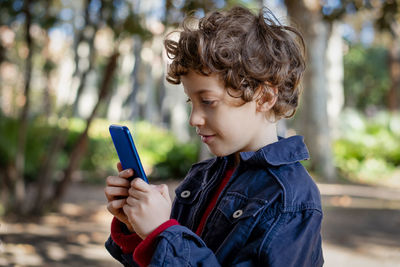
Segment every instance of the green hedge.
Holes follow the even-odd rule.
[[[345,176],[352,180],[373,182],[380,179],[384,179],[391,175],[396,169],[400,167],[400,114],[391,114],[387,112],[382,112],[372,117],[367,117],[352,110],[346,110],[341,117],[341,135],[334,143],[334,148],[335,164],[343,174]]]
[[[152,179],[181,179],[196,160],[198,153],[198,144],[180,144],[175,137],[168,131],[145,122],[140,122],[133,124],[129,122],[120,122],[130,128],[147,175]],[[68,121],[64,119],[54,120],[50,123],[38,118],[29,123],[26,147],[26,159],[25,176],[27,181],[34,181],[39,174],[39,169],[45,155],[50,149],[54,136],[60,133],[60,129],[68,127],[68,137],[64,148],[57,157],[56,170],[61,171],[67,166],[69,153],[80,134],[84,130],[85,122],[80,119],[72,119]],[[116,164],[119,160],[108,131],[109,121],[101,119],[94,120],[89,131],[89,141],[86,153],[81,163],[80,170],[85,181],[103,183],[106,176],[116,174]],[[14,162],[17,144],[18,126],[16,120],[8,117],[0,117],[0,168],[5,168]]]
[[[139,154],[146,173],[150,179],[179,179],[183,178],[190,167],[197,159],[198,151],[198,145],[194,144],[180,143],[169,131],[155,126],[147,122],[142,121],[134,124],[127,122],[121,122],[120,124],[126,125],[131,131]],[[86,158],[82,164],[82,169],[91,173],[99,173],[116,174],[116,162],[119,161],[108,131],[109,122],[105,120],[96,120],[93,124],[89,132],[90,140],[89,150]]]
[[[28,124],[25,154],[25,176],[27,181],[33,181],[39,173],[39,167],[45,155],[50,149],[50,141],[54,135],[54,132],[57,130],[57,126],[47,124],[43,124],[40,120],[36,120],[36,122]],[[17,149],[18,127],[17,121],[14,119],[1,116],[0,119],[0,168],[4,169],[8,166],[14,164]],[[63,157],[65,160],[65,153],[61,153],[61,157],[57,163],[57,168],[60,168],[66,164],[62,161]]]

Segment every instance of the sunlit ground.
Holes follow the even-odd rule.
[[[67,203],[62,206],[61,214],[51,214],[45,217],[42,222],[38,224],[32,223],[1,223],[0,232],[2,242],[0,246],[0,266],[6,266],[14,265],[17,266],[120,266],[109,255],[105,250],[103,245],[108,235],[109,223],[111,219],[104,207],[97,205],[83,204],[83,207],[76,204]]]
[[[0,227],[0,266],[121,266],[108,254],[103,245],[108,236],[111,217],[106,210],[103,186],[84,186],[75,184],[70,190],[60,212],[47,215],[41,223],[10,223],[2,221]],[[327,267],[340,266],[398,266],[400,259],[400,189],[394,189],[349,185],[337,185],[319,184],[324,206],[323,241],[324,254]],[[170,188],[171,195],[177,183],[172,182]]]
[[[327,267],[340,266],[361,266],[365,267],[374,266],[398,266],[400,259],[400,191],[397,189],[391,189],[379,187],[373,187],[349,185],[334,185],[318,184],[322,194],[324,209],[323,238],[325,240],[323,245],[326,264]]]

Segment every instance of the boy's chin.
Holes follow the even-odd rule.
[[[207,146],[209,152],[215,156],[218,157],[223,157],[228,156],[232,154],[233,154],[233,152],[227,151],[216,150],[210,149],[211,148]]]

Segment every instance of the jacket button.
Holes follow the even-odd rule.
[[[188,198],[190,196],[191,192],[187,190],[184,191],[179,195],[183,198]]]
[[[240,208],[239,210],[236,210],[233,214],[233,218],[235,218],[235,219],[240,217],[241,215],[242,217],[243,212]]]

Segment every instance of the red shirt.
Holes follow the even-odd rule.
[[[196,232],[197,235],[200,236],[202,232],[208,217],[215,206],[219,196],[226,185],[229,181],[234,171],[233,167],[226,171],[225,175],[218,187],[217,190],[212,197],[204,213],[197,229]]]

